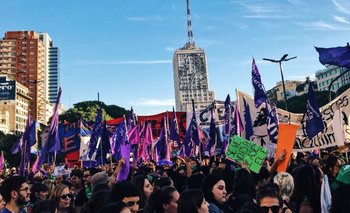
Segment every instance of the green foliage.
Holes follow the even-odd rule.
[[[287,101],[288,107],[288,111],[295,113],[305,113],[306,111],[306,106],[307,94],[303,94],[305,95],[290,97]],[[316,94],[319,107],[321,107],[328,103],[329,101],[329,95],[328,91],[315,91],[315,95]],[[278,101],[276,104],[278,108],[285,109],[285,106],[284,101]]]
[[[20,135],[6,134],[0,131],[0,150],[4,152],[4,159],[6,160],[10,167],[14,166],[18,167],[19,163],[20,165],[20,160],[21,158],[20,153],[14,154],[14,156],[11,152],[11,149],[12,147],[17,141],[20,137]]]
[[[64,121],[71,122],[78,121],[76,120],[82,119],[85,121],[94,121],[100,105],[102,105],[101,106],[103,110],[103,119],[108,120],[126,115],[130,112],[129,111],[121,107],[114,105],[106,105],[105,103],[96,101],[83,101],[85,102],[80,102],[73,105],[73,108],[68,109],[68,110],[61,115],[59,119],[62,123]]]

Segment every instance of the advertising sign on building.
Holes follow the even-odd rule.
[[[15,100],[16,89],[16,85],[15,81],[7,81],[5,77],[4,78],[0,78],[0,100]]]

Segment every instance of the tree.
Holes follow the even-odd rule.
[[[11,153],[11,149],[13,145],[17,142],[20,137],[20,135],[10,134],[4,134],[4,133],[0,131],[0,151],[1,149],[4,153],[4,159],[6,160],[10,167],[14,166],[18,167],[18,166],[20,163],[21,155],[20,157],[20,152],[14,155]]]
[[[130,112],[129,111],[121,107],[114,105],[106,105],[105,103],[97,101],[83,101],[85,102],[80,102],[73,105],[73,108],[68,109],[67,111],[60,115],[59,119],[61,123],[62,122],[66,121],[67,122],[73,122],[82,119],[85,121],[94,121],[99,108],[101,106],[103,110],[103,119],[108,120],[126,115]]]

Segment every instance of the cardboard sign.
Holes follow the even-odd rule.
[[[252,171],[258,174],[260,170],[263,162],[264,161],[267,154],[267,149],[260,146],[251,141],[245,139],[238,136],[233,136],[230,140],[230,142],[226,152],[226,158],[230,160],[234,161],[240,164],[244,162],[246,162],[248,168]]]

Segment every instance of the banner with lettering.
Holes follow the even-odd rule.
[[[293,147],[294,151],[311,151],[319,148],[325,148],[344,144],[344,141],[337,141],[336,142],[332,125],[334,115],[336,110],[340,110],[342,119],[342,127],[344,130],[345,142],[350,143],[350,121],[349,123],[350,115],[350,88],[332,101],[319,109],[322,114],[323,120],[325,127],[324,131],[310,141],[306,134],[306,118],[305,114],[295,113],[290,113],[287,111],[281,109],[277,109],[278,117],[280,123],[287,123],[290,115],[290,122],[291,122],[301,125],[297,132],[296,141]],[[249,106],[253,127],[253,134],[249,139],[260,145],[266,147],[269,138],[267,133],[266,112],[265,105],[263,104],[257,109],[254,105],[254,101],[252,97],[242,92],[237,91],[237,96],[239,107],[241,114],[241,119],[244,113],[243,97]],[[245,137],[245,132],[243,130],[242,137]],[[245,123],[244,119],[241,120]]]
[[[248,168],[252,171],[256,173],[260,173],[259,172],[267,154],[267,149],[260,146],[251,141],[245,139],[235,135],[230,140],[226,153],[226,158],[233,161],[238,163],[241,164],[244,162],[246,163]]]

